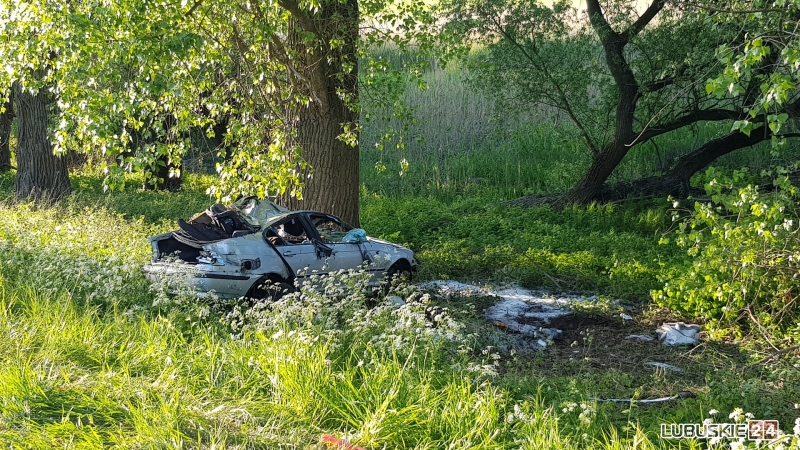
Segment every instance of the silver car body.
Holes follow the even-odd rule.
[[[196,249],[184,247],[174,241],[174,231],[149,238],[153,249],[153,260],[143,268],[145,273],[152,282],[185,283],[200,296],[212,294],[222,298],[233,298],[252,295],[255,289],[267,281],[292,283],[296,281],[302,284],[312,275],[324,275],[341,270],[364,268],[371,273],[370,285],[379,287],[389,269],[415,271],[418,263],[410,249],[385,241],[368,237],[357,242],[343,241],[352,229],[334,216],[314,211],[289,211],[266,200],[259,200],[254,208],[236,208],[237,212],[253,227],[255,231],[205,244]],[[280,237],[283,228],[302,226],[304,240],[292,243]]]

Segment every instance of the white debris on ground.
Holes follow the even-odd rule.
[[[570,305],[577,301],[592,301],[596,296],[587,298],[574,295],[554,295],[539,291],[533,291],[516,286],[500,289],[495,289],[451,281],[431,281],[419,286],[428,289],[436,289],[444,296],[458,295],[463,296],[483,296],[498,297],[498,302],[483,311],[485,316],[500,328],[519,335],[513,346],[515,350],[540,350],[547,347],[562,331],[554,327],[549,327],[551,319],[571,315]]]
[[[699,339],[699,334],[701,330],[701,326],[694,324],[687,324],[683,322],[676,322],[672,323],[663,323],[660,328],[656,330],[660,340],[667,346],[696,345]]]
[[[631,341],[647,343],[648,342],[652,342],[656,340],[654,337],[647,335],[640,335],[634,334],[626,337],[625,340],[629,340]]]

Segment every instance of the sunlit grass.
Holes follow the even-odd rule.
[[[732,363],[707,351],[681,359],[691,374],[684,379],[648,373],[639,363],[628,372],[596,370],[592,365],[608,357],[603,342],[577,345],[580,356],[566,358],[554,350],[529,356],[499,351],[478,335],[494,332],[469,305],[474,299],[438,300],[412,288],[397,293],[411,303],[400,310],[364,297],[364,291],[341,288],[358,282],[329,280],[326,296],[308,292],[267,309],[228,304],[212,307],[190,297],[164,297],[150,291],[138,268],[151,254],[145,236],[173,228],[172,218],[186,216],[180,207],[157,213],[142,209],[151,194],[133,191],[100,196],[94,191],[97,180],[82,180],[75,200],[49,208],[5,202],[0,207],[3,255],[0,271],[0,444],[14,448],[317,448],[321,434],[330,433],[366,448],[474,449],[537,448],[700,448],[700,443],[663,441],[657,437],[660,422],[701,422],[710,408],[728,411],[739,405],[764,417],[786,420],[788,409],[798,396],[797,374],[779,370],[750,373],[744,386]],[[646,237],[663,224],[664,214],[652,208],[593,207],[571,209],[560,215],[542,210],[510,210],[508,219],[492,208],[478,208],[479,199],[450,206],[430,200],[406,203],[375,198],[366,201],[364,222],[377,233],[401,232],[402,240],[419,247],[429,274],[448,270],[447,253],[479,243],[473,256],[465,256],[464,270],[479,273],[495,257],[499,261],[516,253],[515,245],[529,246],[559,264],[562,277],[607,277],[603,270],[583,265],[581,258],[601,263],[613,252],[623,266],[634,254],[647,255],[652,242]],[[621,408],[591,400],[600,396],[668,395],[678,388],[691,388],[699,397],[662,408]],[[428,305],[447,307],[446,319],[433,326],[425,314]],[[481,234],[505,229],[490,241],[476,238]],[[452,230],[452,243],[446,243],[448,225]],[[659,348],[673,359],[682,356]],[[203,194],[190,191],[178,199]]]

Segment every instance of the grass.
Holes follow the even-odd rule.
[[[0,206],[4,260],[0,268],[0,443],[11,448],[321,448],[320,436],[327,432],[367,448],[703,448],[700,441],[662,441],[657,437],[660,422],[701,422],[712,408],[727,413],[740,406],[760,417],[791,423],[800,388],[797,372],[786,362],[741,373],[742,366],[756,356],[732,343],[708,343],[692,351],[625,343],[622,334],[650,331],[663,318],[654,311],[637,316],[637,324],[626,324],[611,310],[587,312],[563,327],[566,335],[543,353],[508,353],[491,345],[498,331],[480,318],[481,298],[439,298],[411,288],[397,293],[411,303],[400,311],[382,303],[372,307],[359,289],[340,290],[331,279],[325,296],[306,291],[271,308],[248,308],[230,304],[214,307],[187,297],[167,297],[148,287],[138,268],[150,256],[145,236],[173,228],[171,215],[185,217],[202,197],[203,178],[193,178],[188,185],[198,188],[175,196],[133,191],[101,195],[97,177],[76,177],[77,195],[65,204],[49,208],[5,202]],[[488,267],[510,266],[509,282],[527,273],[519,254],[525,246],[556,268],[548,276],[615,293],[617,269],[605,262],[615,254],[618,265],[640,258],[645,277],[652,284],[658,265],[648,259],[671,260],[670,247],[654,245],[659,230],[665,225],[663,210],[654,205],[575,208],[559,214],[544,210],[503,210],[472,198],[447,204],[435,199],[390,199],[374,196],[364,200],[364,222],[372,234],[390,235],[419,249],[426,267],[422,278],[463,273],[495,277],[502,272],[485,273]],[[656,407],[618,406],[594,402],[594,398],[625,397],[641,398],[670,395],[685,388],[699,397]],[[685,368],[684,376],[654,371],[642,363],[655,359]],[[434,327],[424,313],[431,304],[445,309],[445,316]],[[629,291],[644,296],[647,283]]]
[[[175,228],[174,219],[186,218],[208,206],[206,176],[188,175],[183,193],[137,191],[140,181],[131,176],[127,191],[104,193],[98,173],[73,173],[75,195],[52,208],[11,202],[12,173],[0,176],[0,318],[0,445],[10,448],[280,448],[323,449],[319,436],[329,433],[369,449],[437,449],[734,448],[730,441],[715,447],[702,440],[660,440],[660,423],[700,423],[717,410],[716,422],[730,422],[726,415],[740,407],[760,418],[781,420],[783,432],[791,432],[800,393],[800,374],[793,354],[746,369],[746,365],[770,353],[761,340],[706,339],[694,350],[625,342],[627,334],[647,334],[665,320],[691,320],[651,306],[648,292],[663,285],[665,275],[682,270],[688,257],[675,246],[657,244],[672,224],[666,201],[656,200],[551,210],[501,207],[498,200],[567,189],[590,162],[573,129],[546,111],[534,125],[510,116],[498,120],[494,103],[476,92],[465,93],[463,75],[437,70],[426,73],[429,91],[408,91],[409,103],[419,106],[405,148],[375,149],[382,123],[366,123],[362,139],[362,224],[371,235],[411,246],[423,262],[418,279],[455,279],[602,294],[603,303],[558,325],[565,332],[547,351],[532,353],[499,350],[497,343],[510,338],[483,319],[481,312],[492,299],[437,296],[409,286],[396,291],[408,304],[399,309],[365,296],[358,273],[326,281],[324,295],[307,290],[271,306],[215,301],[206,304],[186,295],[170,296],[146,282],[139,268],[151,256],[146,237]],[[628,179],[660,172],[669,159],[720,130],[703,125],[690,133],[668,136],[631,152],[614,177]],[[662,397],[688,389],[697,396],[656,406],[603,403],[596,399]],[[767,146],[731,156],[721,164],[764,163],[775,157]],[[611,298],[633,304],[634,321],[622,320]],[[659,371],[643,364],[649,361],[665,362],[685,369],[684,374]],[[431,306],[442,312],[435,323],[428,317]],[[376,162],[382,162],[388,170],[376,171]],[[402,158],[409,164],[400,177]]]

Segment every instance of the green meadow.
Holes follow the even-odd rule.
[[[661,423],[743,422],[749,416],[780,421],[782,432],[793,434],[800,393],[797,351],[762,360],[771,350],[792,346],[800,324],[768,332],[731,323],[712,324],[696,348],[676,348],[625,341],[625,335],[651,333],[664,321],[708,322],[705,318],[654,303],[652,292],[692,270],[695,256],[675,244],[674,205],[666,199],[645,199],[556,209],[508,207],[501,202],[526,195],[563,192],[578,180],[590,159],[573,128],[553,111],[537,110],[511,115],[466,83],[463,70],[437,68],[424,74],[428,89],[409,88],[405,100],[415,108],[401,149],[388,140],[381,150],[375,145],[389,122],[375,118],[362,124],[361,224],[369,234],[411,247],[422,262],[416,281],[451,280],[496,286],[513,285],[596,297],[561,325],[564,335],[542,352],[506,351],[497,344],[508,336],[482,317],[491,297],[445,296],[414,286],[398,286],[392,293],[407,303],[399,309],[364,289],[363,275],[355,272],[320,281],[320,291],[307,289],[268,305],[218,300],[200,301],[187,294],[171,295],[145,281],[140,268],[152,255],[146,237],[174,229],[176,220],[206,209],[210,175],[188,174],[182,193],[140,191],[137,177],[130,177],[126,190],[104,193],[101,176],[88,168],[72,173],[75,195],[57,206],[13,203],[13,172],[0,175],[0,441],[5,448],[324,449],[321,437],[327,433],[366,449],[587,449],[736,448],[738,440],[661,439]],[[659,174],[673,158],[721,130],[709,124],[635,148],[618,169],[614,181]],[[787,147],[776,153],[769,143],[718,161],[717,173],[728,174],[746,164],[761,169],[796,158],[797,148]],[[669,397],[687,391],[693,395],[654,405],[602,400]],[[684,369],[680,373],[644,365],[653,360]],[[798,443],[785,438],[784,449]],[[698,187],[710,179],[701,174]]]

